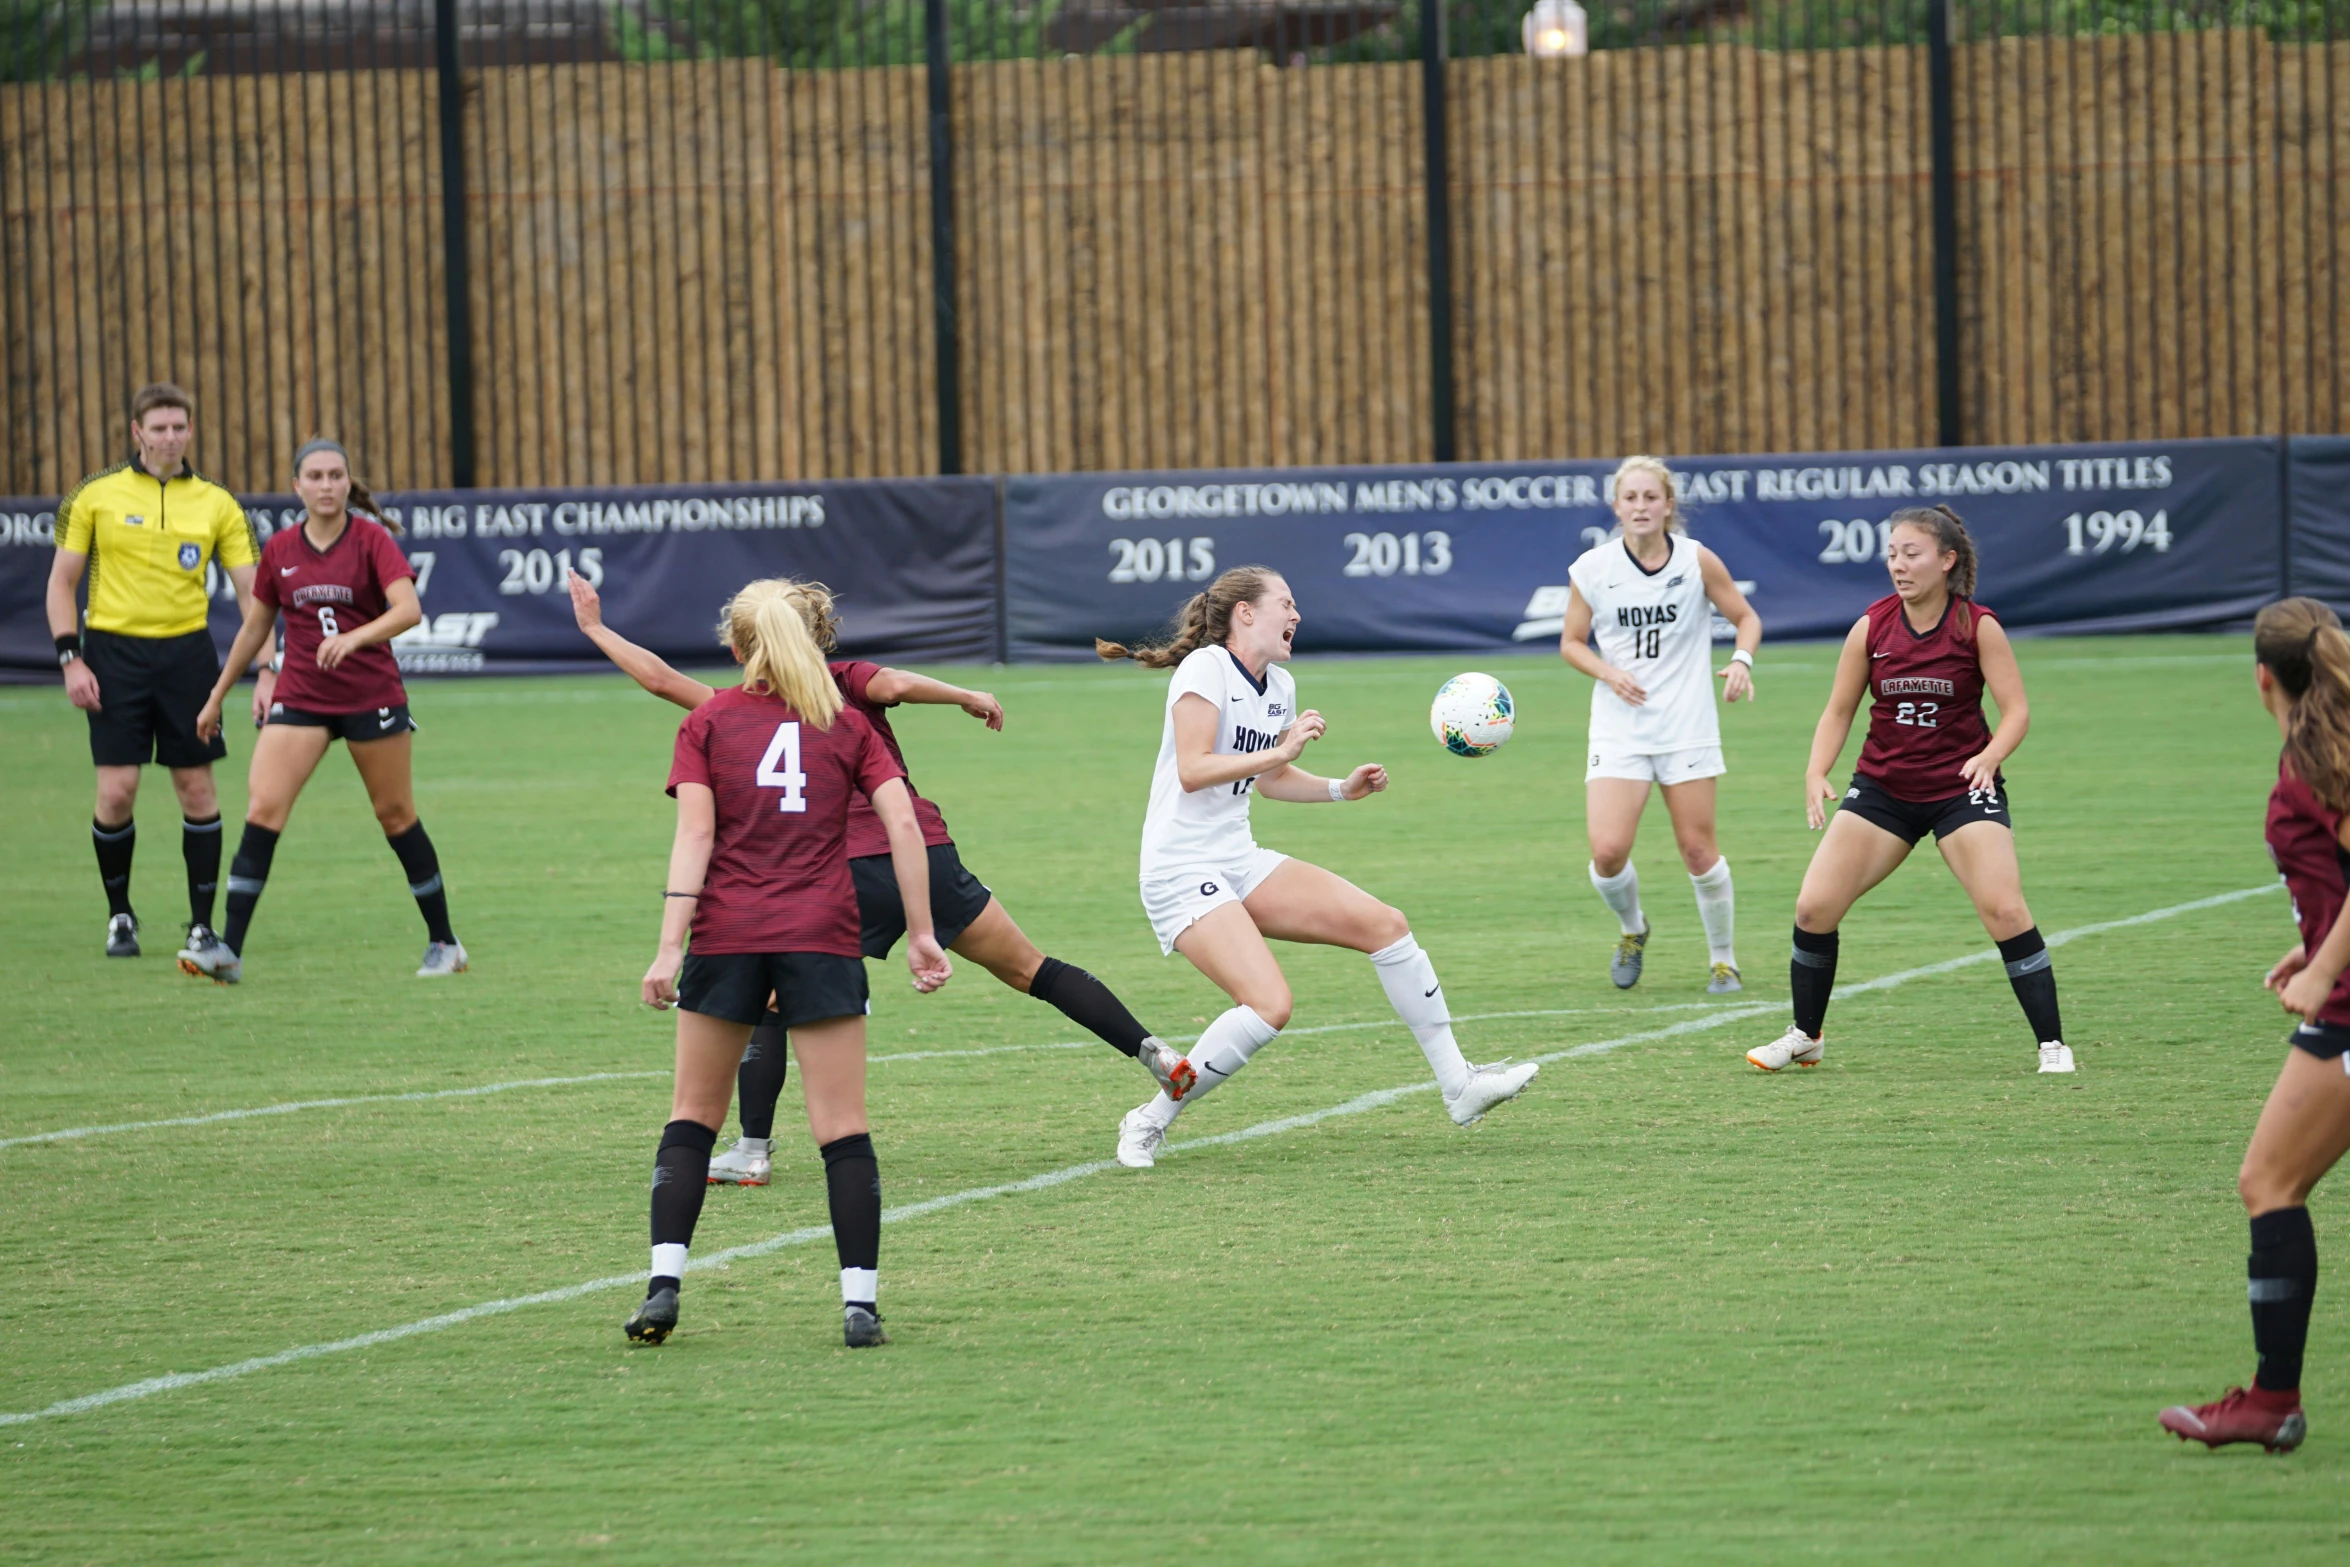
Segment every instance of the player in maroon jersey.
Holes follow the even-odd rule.
[[[1827,705],[1815,731],[1806,776],[1806,812],[1812,829],[1827,828],[1799,890],[1790,967],[1795,1022],[1781,1038],[1746,1054],[1763,1071],[1820,1064],[1824,1015],[1834,984],[1840,922],[1858,899],[1892,873],[1929,830],[1996,944],[2038,1045],[2039,1072],[2071,1073],[2075,1062],[2062,1037],[2057,991],[2048,951],[2024,901],[2001,765],[2019,747],[2030,725],[2024,685],[2011,643],[1993,612],[1973,602],[1977,554],[1960,518],[1946,506],[1901,509],[1890,516],[1886,558],[1895,592],[1871,605],[1845,638]],[[1828,821],[1826,805],[1837,796],[1827,775],[1843,748],[1864,692],[1873,700],[1867,739],[1840,806]],[[1999,727],[1991,729],[1980,706],[1986,688],[1999,707]]]
[[[301,526],[279,531],[263,547],[252,603],[198,722],[202,735],[218,732],[227,693],[269,640],[281,612],[286,626],[283,665],[251,763],[245,827],[229,873],[226,926],[219,941],[195,944],[178,955],[182,971],[229,985],[241,981],[241,958],[252,916],[295,802],[334,739],[343,739],[426,924],[429,939],[419,976],[443,976],[467,969],[467,954],[452,931],[438,857],[413,804],[410,736],[415,727],[389,641],[423,618],[412,571],[338,443],[313,439],[296,453],[294,483],[307,513]]]
[[[647,1296],[624,1325],[628,1338],[658,1344],[678,1321],[678,1292],[707,1185],[707,1166],[748,1037],[772,1001],[800,1056],[809,1124],[824,1160],[831,1218],[841,1269],[845,1342],[852,1348],[887,1343],[876,1305],[881,1192],[864,1100],[866,976],[861,957],[860,912],[847,855],[850,804],[865,795],[881,823],[908,922],[907,960],[917,990],[935,990],[952,972],[929,916],[928,856],[902,767],[864,716],[845,704],[798,609],[794,582],[768,578],[743,587],[727,605],[721,629],[744,668],[744,682],[696,707],[679,726],[668,787],[679,809],[658,952],[642,983],[648,1005],[679,1008],[672,1115],[657,1150],[651,1193],[652,1264]]]
[[[2250,1222],[2248,1293],[2257,1357],[2255,1381],[2209,1405],[2168,1407],[2158,1417],[2165,1430],[2213,1446],[2254,1441],[2275,1452],[2299,1446],[2307,1431],[2298,1391],[2317,1274],[2316,1244],[2307,1201],[2315,1186],[2350,1148],[2350,879],[2350,645],[2333,610],[2313,599],[2295,596],[2264,607],[2255,622],[2256,688],[2284,737],[2277,782],[2268,801],[2265,838],[2290,894],[2301,941],[2270,970],[2265,984],[2300,1021],[2245,1155],[2237,1182]]]
[[[915,792],[907,783],[930,855],[932,915],[942,944],[987,969],[1010,988],[1047,1002],[1124,1054],[1145,1066],[1172,1098],[1180,1100],[1196,1079],[1189,1061],[1142,1026],[1112,992],[1089,972],[1041,953],[987,888],[965,868],[937,805]],[[762,1186],[770,1180],[772,1121],[787,1067],[782,1028],[772,1017],[755,1030],[742,1061],[738,1082],[743,1134],[735,1147],[711,1162],[711,1181]],[[833,661],[828,667],[848,704],[871,723],[902,769],[905,764],[886,711],[902,702],[956,706],[1000,731],[1004,714],[993,696],[863,661]],[[848,850],[862,916],[864,954],[884,958],[907,927],[905,912],[887,861],[888,845],[869,803],[862,796],[851,803]],[[603,652],[649,692],[693,711],[715,693],[604,625],[597,590],[574,572],[569,579],[578,625]],[[819,647],[829,653],[835,646],[837,621],[830,595],[818,584],[799,584],[796,599]]]

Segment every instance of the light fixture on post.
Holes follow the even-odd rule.
[[[1574,0],[1537,0],[1522,21],[1523,52],[1534,58],[1580,57],[1588,53],[1588,21],[1585,9]]]

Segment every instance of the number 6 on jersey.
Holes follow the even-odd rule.
[[[802,769],[800,725],[796,720],[779,724],[758,766],[755,778],[760,786],[780,788],[783,793],[778,809],[785,813],[805,813],[808,808],[805,792],[807,776]]]

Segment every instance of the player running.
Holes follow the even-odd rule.
[[[909,776],[906,786],[929,853],[932,919],[941,945],[981,965],[1015,991],[1043,1000],[1149,1070],[1162,1088],[1178,1099],[1191,1089],[1195,1074],[1184,1056],[1149,1032],[1104,984],[1081,968],[1041,954],[987,887],[966,870],[937,805],[915,792]],[[766,1185],[771,1177],[773,1116],[788,1073],[783,1025],[771,1013],[753,1032],[738,1071],[743,1135],[733,1148],[710,1163],[712,1183]],[[956,706],[1000,732],[1005,716],[994,696],[863,661],[835,661],[827,667],[843,699],[870,724],[903,773],[906,765],[886,711],[902,702]],[[889,843],[869,801],[860,793],[850,801],[848,849],[860,912],[864,956],[885,959],[908,925],[889,861]],[[601,651],[649,692],[693,711],[717,694],[604,625],[597,590],[575,572],[568,578],[576,621]],[[791,595],[818,648],[829,653],[837,641],[832,597],[818,584],[792,584]]]
[[[1620,535],[1587,551],[1574,564],[1560,650],[1567,663],[1594,680],[1586,787],[1591,884],[1619,921],[1621,933],[1609,971],[1613,984],[1627,990],[1640,979],[1649,929],[1630,852],[1653,783],[1663,795],[1710,949],[1709,994],[1743,990],[1734,950],[1734,903],[1731,870],[1716,841],[1716,779],[1726,771],[1710,684],[1711,607],[1736,628],[1737,646],[1720,674],[1727,703],[1753,696],[1751,673],[1762,624],[1715,553],[1685,537],[1675,480],[1655,457],[1635,456],[1624,459],[1610,481]]]
[[[773,1002],[800,1055],[810,1130],[824,1159],[831,1221],[841,1270],[844,1340],[851,1349],[887,1343],[876,1304],[881,1190],[864,1099],[867,978],[860,955],[859,908],[847,852],[851,803],[867,797],[883,833],[909,928],[907,960],[917,990],[934,991],[952,972],[932,927],[927,853],[901,765],[862,714],[845,704],[801,615],[793,581],[769,578],[746,585],[724,609],[720,632],[744,669],[744,682],[697,705],[679,726],[668,785],[678,809],[658,952],[642,983],[645,1003],[678,1010],[673,1108],[657,1149],[651,1189],[651,1273],[646,1297],[624,1324],[628,1338],[658,1345],[676,1327],[682,1276],[707,1187],[706,1171],[750,1032]]]
[[[1466,1126],[1520,1092],[1539,1070],[1534,1063],[1474,1066],[1462,1058],[1433,964],[1414,939],[1405,917],[1329,871],[1256,845],[1249,829],[1253,795],[1300,803],[1357,801],[1388,787],[1384,767],[1364,763],[1343,779],[1317,778],[1294,765],[1306,746],[1326,732],[1320,714],[1296,710],[1294,680],[1284,668],[1300,618],[1287,583],[1267,567],[1227,570],[1182,607],[1169,642],[1132,648],[1097,639],[1096,652],[1107,661],[1131,658],[1148,668],[1174,668],[1142,839],[1139,876],[1143,903],[1165,954],[1178,951],[1235,1002],[1203,1031],[1191,1054],[1199,1082],[1179,1101],[1165,1090],[1121,1119],[1116,1157],[1123,1166],[1148,1169],[1178,1113],[1228,1079],[1285,1026],[1292,1013],[1292,993],[1266,939],[1340,946],[1367,954],[1392,1005],[1422,1047],[1455,1123]]]
[[[2296,596],[2263,608],[2255,622],[2256,689],[2284,736],[2277,783],[2269,799],[2265,837],[2290,894],[2302,941],[2278,961],[2265,980],[2287,1011],[2301,1016],[2282,1069],[2259,1118],[2239,1174],[2239,1191],[2250,1219],[2248,1293],[2257,1357],[2255,1380],[2212,1404],[2166,1408],[2158,1418],[2166,1430],[2213,1446],[2256,1441],[2273,1452],[2291,1451],[2307,1431],[2298,1389],[2317,1276],[2316,1244],[2307,1201],[2315,1186],[2350,1148],[2350,901],[2344,858],[2350,851],[2350,646],[2333,611],[2316,600]]]
[[[218,942],[194,942],[177,956],[183,972],[224,984],[238,984],[250,922],[295,802],[334,739],[343,739],[426,925],[429,942],[417,975],[433,977],[463,972],[469,958],[453,932],[438,857],[414,807],[411,771],[412,718],[389,640],[422,620],[414,573],[382,522],[368,489],[353,476],[346,451],[332,440],[312,440],[295,453],[294,485],[307,513],[301,526],[277,531],[263,548],[252,602],[196,724],[205,738],[219,733],[227,693],[265,645],[282,610],[286,626],[283,666],[251,761],[245,826],[228,875],[227,922]]]
[[[2011,644],[1993,611],[1972,602],[1978,557],[1960,518],[1946,506],[1900,509],[1891,515],[1886,557],[1895,592],[1871,605],[1847,635],[1811,748],[1804,790],[1809,826],[1826,830],[1799,891],[1790,967],[1794,1023],[1780,1039],[1747,1052],[1747,1061],[1766,1072],[1821,1063],[1823,1018],[1834,986],[1840,922],[1855,902],[1894,871],[1928,830],[1994,939],[2036,1040],[2041,1073],[2072,1073],[2076,1062],[2062,1038],[2056,985],[2048,952],[2024,901],[2001,765],[2021,745],[2030,724],[2024,685]],[[1827,774],[1844,747],[1864,690],[1873,700],[1868,736],[1840,807],[1828,821],[1825,804],[1836,796]],[[1986,686],[1999,707],[1999,725],[1992,732],[1980,708]]]

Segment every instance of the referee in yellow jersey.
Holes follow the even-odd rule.
[[[167,766],[182,810],[182,843],[190,897],[189,947],[209,945],[222,848],[221,819],[210,765],[228,754],[223,736],[201,740],[195,723],[220,669],[208,621],[207,567],[216,560],[233,583],[241,609],[250,609],[259,545],[240,505],[228,492],[199,475],[185,459],[193,435],[191,400],[175,386],[157,383],[138,391],[131,408],[132,459],[88,477],[59,505],[55,525],[56,549],[45,602],[70,701],[87,712],[96,778],[95,849],[109,910],[106,955],[135,958],[140,951],[129,889],[136,830],[132,815],[144,764]],[[85,570],[90,576],[87,629],[83,632],[75,600]],[[266,705],[271,677],[264,673],[258,701]]]

